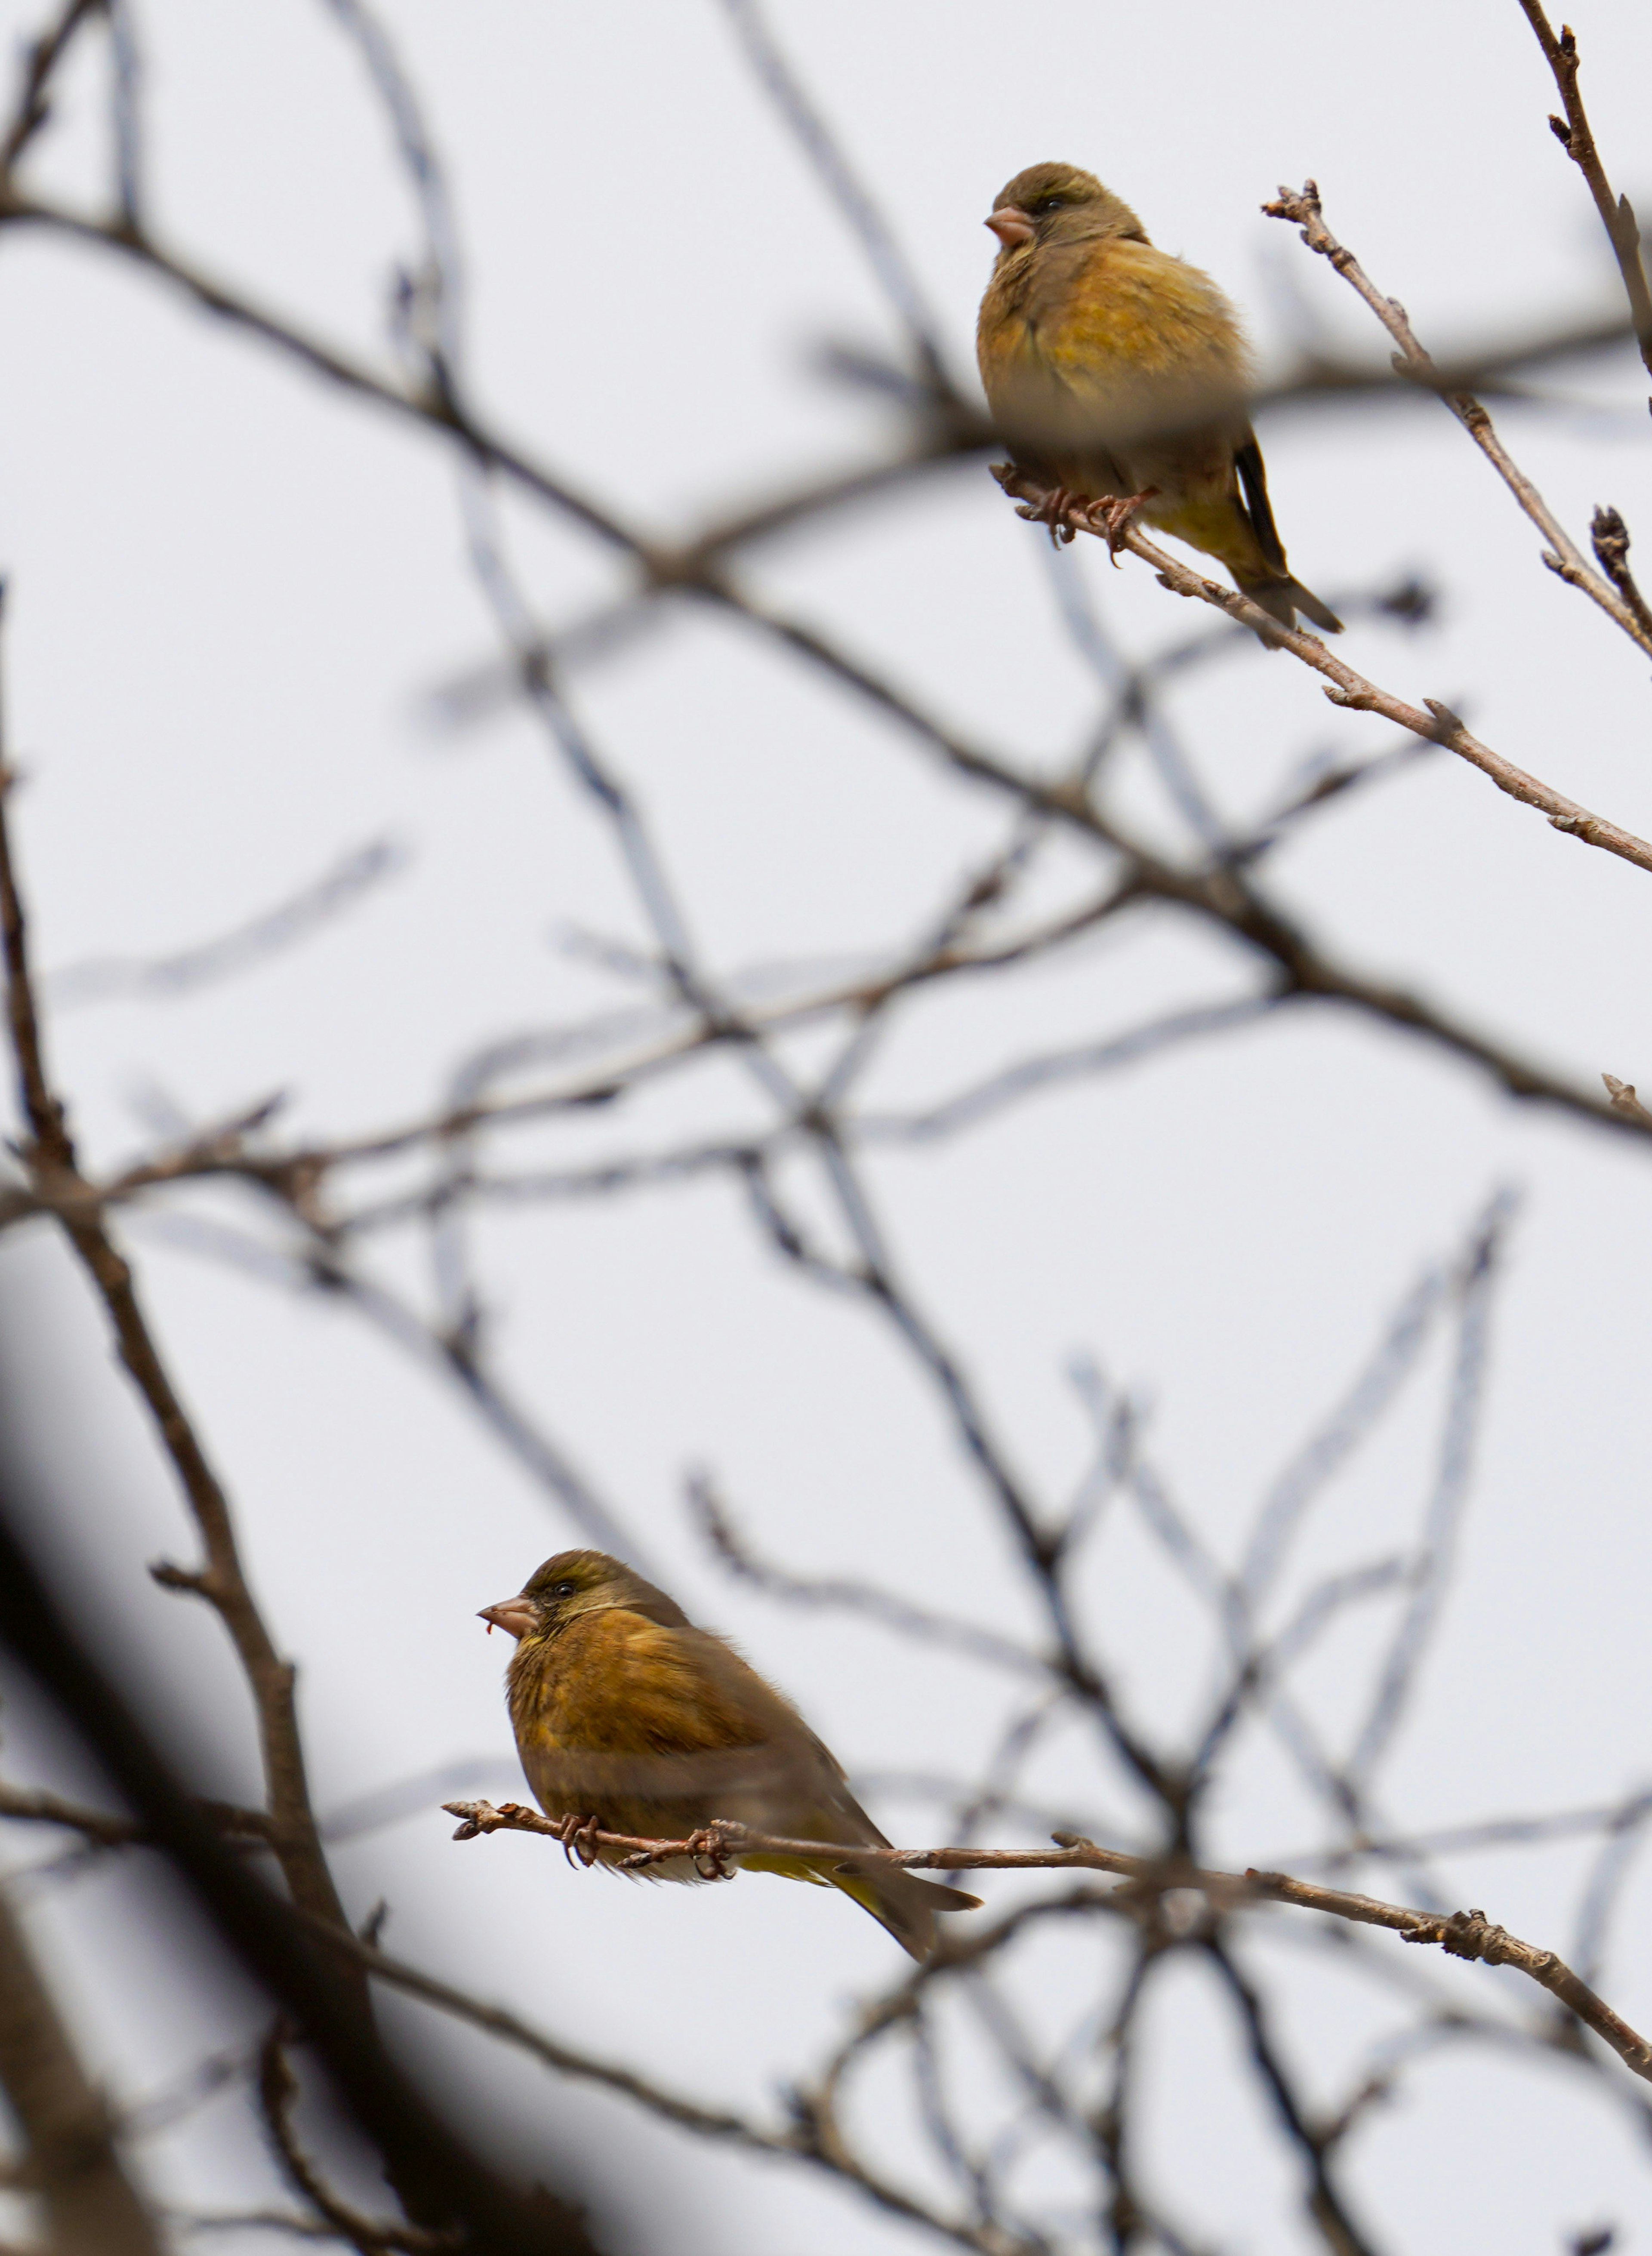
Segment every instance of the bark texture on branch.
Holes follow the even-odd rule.
[[[628,1851],[618,1869],[639,1870],[686,1857],[697,1860],[706,1879],[732,1878],[725,1860],[750,1851],[919,1871],[1098,1870],[1123,1877],[1145,1900],[1177,1890],[1197,1891],[1218,1914],[1260,1902],[1276,1902],[1394,1932],[1405,1942],[1438,1946],[1453,1956],[1513,1966],[1553,1994],[1638,2075],[1652,2082],[1652,2045],[1604,2002],[1557,1954],[1522,1942],[1476,1909],[1442,1915],[1254,1868],[1238,1873],[1204,1868],[1179,1857],[1145,1858],[1107,1849],[1078,1834],[1057,1832],[1055,1850],[1025,1852],[953,1846],[919,1851],[855,1847],[763,1833],[731,1821],[717,1821],[691,1836],[672,1840],[625,1836],[547,1817],[519,1803],[447,1802],[442,1808],[462,1820],[453,1837],[463,1841],[505,1829],[550,1837],[589,1863],[597,1846]],[[949,1952],[943,1943],[936,1956],[943,1963]]]

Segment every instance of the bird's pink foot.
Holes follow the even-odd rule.
[[[719,1822],[697,1829],[688,1839],[687,1848],[702,1879],[709,1880],[732,1879],[736,1875],[727,1868],[726,1858],[730,1847],[726,1829]]]
[[[1017,514],[1027,521],[1046,524],[1053,544],[1058,547],[1075,539],[1077,531],[1086,524],[1092,505],[1086,497],[1077,495],[1062,486],[1042,491],[1036,499],[1029,497],[1018,504]]]
[[[1156,497],[1159,489],[1151,486],[1134,495],[1104,498],[1089,505],[1086,516],[1087,529],[1098,532],[1106,539],[1111,557],[1116,568],[1117,553],[1136,514],[1147,503]]]
[[[594,1815],[568,1815],[557,1821],[556,1837],[561,1842],[568,1864],[573,1865],[576,1858],[580,1865],[588,1868],[597,1861],[597,1852],[595,1837],[600,1829],[599,1818]]]

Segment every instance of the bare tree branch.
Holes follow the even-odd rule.
[[[1648,631],[1652,633],[1652,611],[1627,562],[1631,542],[1629,533],[1618,510],[1601,507],[1595,510],[1591,526],[1592,546],[1599,564],[1626,604]]]
[[[1154,569],[1161,584],[1186,596],[1207,603],[1253,628],[1267,643],[1288,651],[1331,683],[1325,694],[1331,702],[1349,709],[1380,713],[1417,737],[1451,750],[1487,775],[1505,793],[1543,812],[1554,828],[1652,872],[1652,844],[1570,800],[1485,744],[1440,700],[1424,699],[1425,711],[1382,689],[1333,654],[1316,635],[1284,627],[1237,590],[1224,588],[1172,559],[1132,526],[1126,531],[1121,542]],[[1038,483],[1006,463],[993,471],[1005,489],[1034,508],[1045,495]],[[1083,528],[1102,534],[1099,525]]]
[[[1603,1074],[1602,1080],[1607,1091],[1610,1107],[1613,1111],[1641,1126],[1652,1127],[1652,1112],[1640,1103],[1634,1085],[1624,1082],[1609,1074]]]
[[[1300,225],[1303,243],[1334,265],[1373,311],[1400,348],[1394,365],[1401,375],[1438,392],[1550,545],[1542,556],[1546,567],[1588,596],[1640,647],[1652,655],[1652,634],[1635,610],[1600,574],[1592,569],[1526,475],[1517,468],[1497,434],[1488,412],[1469,390],[1444,377],[1415,335],[1402,306],[1379,292],[1356,258],[1325,227],[1317,184],[1310,180],[1299,194],[1281,186],[1275,201],[1262,206],[1265,214]],[[1530,17],[1537,0],[1521,0]]]
[[[934,321],[920,284],[878,205],[858,176],[817,104],[788,65],[756,0],[723,0],[723,6],[753,70],[864,250],[885,294],[903,323],[923,378],[937,406],[950,409],[956,398]]]
[[[773,2129],[734,2111],[712,2108],[671,2090],[628,2068],[597,2059],[534,2030],[515,2015],[392,1957],[341,1930],[316,1928],[317,1940],[395,1988],[523,2050],[555,2072],[598,2084],[668,2122],[713,2141],[756,2153],[795,2158],[847,2182],[880,2207],[986,2256],[1043,2256],[1041,2248],[1002,2231],[995,2224],[946,2216],[909,2195],[862,2162],[798,2094],[794,2096],[794,2121]]]
[[[387,2252],[398,2252],[398,2256],[437,2256],[437,2252],[461,2249],[465,2237],[455,2230],[431,2232],[389,2221],[366,2218],[344,2203],[322,2179],[315,2165],[300,2144],[293,2119],[300,2088],[286,2055],[283,2029],[279,2023],[269,2031],[260,2049],[258,2082],[261,2112],[272,2151],[293,2190],[308,2203],[332,2235],[345,2241],[362,2256],[387,2256]]]
[[[88,1808],[45,1790],[16,1788],[0,1780],[0,1818],[50,1825],[76,1831],[95,1845],[114,1848],[143,1844],[151,1837],[138,1822]],[[274,1828],[267,1814],[202,1799],[194,1806],[223,1835],[272,1844]]]
[[[621,1869],[639,1869],[682,1858],[700,1860],[707,1877],[728,1877],[716,1868],[745,1853],[794,1857],[830,1865],[903,1869],[968,1871],[1093,1870],[1119,1874],[1155,1895],[1183,1889],[1197,1890],[1223,1912],[1256,1902],[1288,1904],[1397,1932],[1404,1941],[1437,1945],[1457,1956],[1514,1966],[1548,1990],[1599,2036],[1638,2074],[1652,2081],[1652,2044],[1632,2029],[1552,1953],[1521,1942],[1475,1911],[1444,1917],[1254,1868],[1239,1874],[1207,1870],[1175,1858],[1146,1858],[1105,1849],[1077,1836],[1059,1835],[1057,1850],[1031,1852],[950,1847],[916,1851],[860,1847],[769,1834],[729,1821],[717,1821],[693,1835],[668,1841],[617,1834],[589,1823],[549,1819],[519,1804],[456,1801],[442,1806],[462,1821],[454,1838],[464,1841],[504,1829],[535,1833],[576,1850],[611,1849],[625,1851]],[[1137,1901],[1132,1890],[1119,1890],[1112,1900],[1123,1911]],[[943,1946],[937,1963],[950,1963],[950,1946]]]
[[[1568,25],[1556,37],[1540,0],[1519,0],[1554,75],[1565,112],[1564,119],[1550,116],[1551,130],[1584,175],[1619,266],[1642,362],[1652,375],[1652,286],[1648,286],[1638,222],[1627,197],[1613,194],[1588,120],[1578,84],[1581,61],[1575,34]]]
[[[1048,1666],[1038,1654],[993,1631],[949,1618],[856,1579],[796,1576],[759,1559],[738,1529],[710,1478],[698,1474],[688,1482],[689,1502],[710,1547],[734,1575],[758,1586],[766,1595],[792,1604],[858,1613],[899,1635],[965,1654],[1020,1675],[1044,1676]]]
[[[106,956],[66,965],[41,975],[40,987],[56,1011],[115,999],[169,997],[191,993],[206,983],[236,976],[331,921],[367,892],[406,867],[407,851],[395,839],[378,838],[341,857],[328,871],[284,901],[216,937],[161,957],[146,959]]]
[[[104,0],[65,0],[54,23],[25,48],[25,63],[11,121],[0,145],[0,178],[10,173],[16,162],[51,116],[49,92],[51,80],[78,31],[91,17],[104,12]]]
[[[1333,2139],[1312,2123],[1287,2070],[1262,1999],[1219,1938],[1212,1936],[1205,1946],[1238,2005],[1260,2079],[1273,2097],[1279,2118],[1302,2156],[1309,2182],[1308,2211],[1332,2256],[1373,2256],[1372,2245],[1353,2220],[1330,2166]]]
[[[1136,2035],[1154,1970],[1180,1955],[1237,2009],[1246,2058],[1299,2167],[1315,2230],[1339,2256],[1372,2245],[1341,2189],[1344,2158],[1380,2103],[1458,2042],[1563,2059],[1651,2131],[1652,2048],[1594,1992],[1610,1910],[1652,1809],[1644,1790],[1592,1806],[1419,1830],[1376,1794],[1373,1775],[1418,1689],[1470,1473],[1496,1218],[1467,1262],[1432,1265],[1389,1322],[1375,1351],[1267,1493],[1234,1564],[1218,1528],[1149,1456],[1137,1386],[1074,1378],[1087,1427],[1073,1463],[1035,1478],[996,1373],[978,1372],[876,1190],[878,1154],[976,1125],[1007,1106],[1331,1001],[1473,1068],[1501,1089],[1629,1136],[1652,1132],[1632,1087],[1605,1075],[1605,1097],[1343,959],[1329,929],[1276,906],[1270,855],[1323,812],[1444,749],[1479,767],[1506,793],[1599,850],[1652,871],[1652,846],[1556,792],[1474,737],[1444,704],[1403,701],[1131,532],[1125,543],[1208,622],[1142,659],[1088,599],[1076,561],[1051,551],[1051,592],[1093,700],[1071,749],[999,749],[938,716],[902,651],[892,665],[744,576],[782,536],[980,454],[993,440],[951,386],[924,287],[869,186],[754,0],[723,0],[753,70],[848,223],[902,326],[905,357],[839,343],[822,358],[838,383],[872,390],[893,412],[886,451],[660,536],[502,434],[471,391],[461,246],[438,147],[414,82],[372,0],[324,0],[363,67],[416,209],[416,242],[392,293],[383,356],[338,348],[173,250],[145,209],[142,59],[130,0],[70,4],[26,57],[0,166],[0,236],[27,233],[116,253],[269,356],[452,450],[471,561],[504,656],[448,693],[462,718],[507,694],[537,723],[557,777],[604,828],[626,905],[578,944],[630,986],[623,1008],[478,1033],[413,1114],[339,1137],[291,1132],[279,1098],[242,1103],[222,1120],[152,1110],[151,1145],[128,1165],[83,1168],[52,1076],[32,974],[0,756],[0,898],[12,1050],[27,1136],[1,1186],[0,1225],[54,1223],[92,1273],[197,1520],[200,1568],[160,1578],[209,1598],[233,1636],[259,1711],[268,1809],[187,1812],[237,1878],[271,1850],[368,2035],[368,1980],[381,1980],[695,2136],[822,2173],[893,2217],[984,2256],[1060,2256],[1100,2232],[1116,2256],[1195,2256],[1144,2182],[1142,2048]],[[954,1613],[858,1575],[804,1574],[759,1554],[733,1526],[707,1479],[689,1490],[715,1550],[755,1589],[789,1606],[834,1609],[991,1672],[974,1754],[950,1748],[934,1771],[883,1775],[938,1809],[936,1849],[853,1851],[854,1860],[928,1870],[1067,1871],[1071,1884],[954,1930],[939,1952],[845,2020],[816,2073],[771,2114],[724,2108],[544,2036],[343,1927],[321,1845],[406,1813],[416,1797],[491,1785],[501,1756],[427,1771],[318,1824],[309,1809],[291,1678],[247,1589],[226,1501],[109,1234],[134,1205],[157,1234],[357,1315],[440,1378],[566,1513],[582,1537],[649,1568],[604,1491],[546,1421],[554,1380],[519,1395],[498,1353],[488,1212],[716,1182],[738,1191],[761,1246],[883,1328],[1011,1539],[1018,1598],[1038,1625],[1011,1636],[990,1591]],[[738,623],[819,686],[845,690],[915,746],[954,801],[964,783],[1005,803],[984,849],[911,898],[878,947],[732,969],[702,938],[693,863],[568,687],[571,669],[686,614]],[[1541,323],[1514,350],[1436,363],[1326,227],[1313,186],[1274,205],[1359,291],[1399,350],[1386,369],[1308,356],[1288,380],[1245,404],[1446,399],[1540,531],[1547,562],[1651,652],[1652,623],[1620,517],[1599,511],[1592,565],[1508,455],[1481,399],[1544,359],[1612,344],[1622,321]],[[976,1059],[939,1096],[865,1094],[885,1057],[928,1002],[979,975],[1002,981],[1097,935],[1208,937],[1223,970],[1190,991],[1204,999],[1100,1006],[1073,1035]],[[1211,765],[1177,693],[1205,668],[1249,658],[1259,637],[1319,673],[1333,703],[1388,716],[1401,740],[1355,762],[1333,743],[1286,779],[1257,811]],[[1410,1529],[1300,1570],[1292,1543],[1453,1324],[1455,1371],[1420,1536]],[[1208,1705],[1160,1731],[1084,1576],[1144,1527],[1186,1584],[1212,1680]],[[1327,1963],[1333,1948],[1380,1993],[1383,2033],[1310,2108],[1279,2034],[1280,2008],[1232,1937],[1300,1936]],[[1458,1850],[1587,1837],[1597,1844],[1571,1963],[1454,1910],[1434,1860]],[[264,2051],[259,2100],[294,2210],[240,2203],[168,2217],[394,2252],[448,2245],[410,2204],[411,2226],[362,2213],[333,2191],[294,2130],[297,2086],[279,2027]],[[1214,1794],[1243,1725],[1271,1729],[1319,1810],[1324,1836],[1282,1871],[1224,1872],[1207,1862]],[[20,159],[47,117],[61,57],[86,18],[109,33],[106,216],[34,195]],[[381,872],[364,860],[202,947],[158,962],[71,966],[68,995],[180,992],[281,947]],[[639,1869],[691,1855],[709,1879],[755,1850],[841,1865],[843,1846],[714,1827],[681,1842],[555,1825],[508,1803],[448,1804],[463,1837],[505,1828],[598,1844]],[[587,534],[619,578],[547,625],[496,505],[508,491]],[[1346,1690],[1353,1755],[1293,1672],[1358,1606],[1401,1593],[1387,1639]],[[66,1829],[79,1856],[168,1844],[166,1828],[0,1784],[0,1817]],[[697,1098],[731,1065],[735,1106],[621,1142],[604,1134],[604,1107]],[[1369,1930],[1509,1967],[1545,1992],[1521,2013],[1516,1985],[1430,1976]],[[245,2047],[116,2118],[134,2136],[244,2076]],[[1580,108],[1564,133],[1609,230],[1634,223],[1613,200]],[[1057,1944],[1102,1957],[1101,1977],[1026,1985],[1020,1959]],[[868,2133],[867,2102],[907,2092],[911,2174]],[[1405,624],[1427,615],[1425,590],[1354,590],[1354,608]],[[1525,0],[1573,118],[1576,48]],[[1643,350],[1647,292],[1637,247],[1633,271],[1613,234]],[[1379,1893],[1324,1884],[1377,1865]],[[1153,796],[1140,823],[1129,812],[1144,754]],[[984,1846],[1056,1828],[1045,1851]],[[1119,1774],[1135,1797],[1118,1823],[1106,1812]]]

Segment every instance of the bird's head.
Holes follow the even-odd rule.
[[[685,1625],[687,1618],[673,1601],[616,1558],[596,1550],[581,1549],[560,1553],[541,1564],[517,1596],[480,1610],[478,1618],[522,1640],[549,1637],[581,1615],[620,1608],[669,1626]]]
[[[999,193],[985,225],[999,238],[1001,260],[1051,243],[1077,242],[1110,236],[1145,243],[1147,239],[1136,214],[1090,173],[1070,165],[1046,161],[1020,172]]]

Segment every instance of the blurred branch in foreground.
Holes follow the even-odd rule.
[[[1461,1569],[1511,1212],[1506,1194],[1398,1297],[1327,1406],[1299,1429],[1286,1392],[1259,1413],[1300,1437],[1247,1505],[1183,1494],[1135,1383],[1112,1375],[1129,1340],[1070,1368],[1079,1432],[1066,1458],[1028,1446],[1020,1391],[1002,1385],[880,1163],[1197,1045],[1272,1040],[1287,1020],[1395,1030],[1494,1087],[1622,1140],[1652,1130],[1632,1085],[1605,1075],[1606,1095],[1550,1066],[1539,1021],[1493,1038],[1450,996],[1460,962],[1440,952],[1424,992],[1366,972],[1327,908],[1302,912],[1291,854],[1342,821],[1363,821],[1442,754],[1477,765],[1507,795],[1634,869],[1652,871],[1652,844],[1594,814],[1473,736],[1443,701],[1401,698],[1128,530],[1120,544],[1216,617],[1130,650],[1073,559],[1048,551],[1052,650],[1084,668],[1083,726],[1050,750],[1017,709],[994,744],[949,713],[953,686],[827,629],[760,579],[766,547],[875,498],[921,506],[933,475],[980,458],[994,433],[947,375],[941,328],[865,172],[752,0],[724,0],[747,61],[864,254],[899,323],[905,358],[838,350],[838,377],[894,404],[888,443],[851,468],[778,482],[668,536],[496,427],[473,389],[455,208],[416,87],[364,0],[332,0],[415,208],[415,254],[398,262],[382,354],[340,347],[174,249],[145,209],[143,12],[119,0],[60,5],[25,57],[0,164],[0,237],[91,247],[229,325],[252,345],[452,452],[475,589],[497,631],[497,655],[446,692],[447,718],[470,719],[506,694],[539,733],[549,791],[589,821],[620,905],[578,943],[585,962],[628,983],[620,1006],[467,1026],[455,1056],[424,1058],[429,1098],[350,1133],[291,1133],[273,1099],[180,1117],[125,1164],[91,1164],[76,1146],[43,1005],[186,994],[279,957],[392,872],[383,839],[199,947],[34,976],[0,771],[0,918],[21,1132],[0,1189],[0,1228],[56,1230],[78,1258],[200,1540],[196,1563],[163,1568],[166,1587],[204,1599],[235,1644],[265,1773],[265,1807],[193,1796],[31,1576],[0,1544],[0,1626],[101,1762],[111,1808],[93,1808],[50,1783],[0,1787],[0,1817],[80,1845],[31,1870],[14,1900],[111,1859],[163,1854],[262,1986],[259,2030],[202,2057],[150,2111],[235,2085],[261,2123],[291,2206],[193,2214],[187,2223],[431,2255],[589,2246],[583,2225],[484,2166],[380,2042],[370,1985],[388,1988],[684,2134],[802,2169],[977,2256],[1197,2256],[1278,2238],[1239,2211],[1195,2229],[1209,2126],[1161,2069],[1166,1969],[1197,1993],[1204,2055],[1261,2105],[1301,2229],[1338,2256],[1380,2245],[1384,2171],[1365,2166],[1373,2119],[1441,2055],[1472,2053],[1558,2074],[1652,2138],[1646,2041],[1595,1993],[1631,1860],[1648,1837],[1652,1797],[1579,1782],[1577,1807],[1412,1821],[1396,1783],[1396,1752],[1429,1688],[1426,1663]],[[499,1330],[518,1284],[487,1216],[575,1212],[583,1228],[645,1198],[712,1184],[753,1246],[799,1292],[864,1322],[910,1388],[932,1456],[913,1511],[942,1537],[958,1489],[987,1532],[991,1571],[957,1611],[851,1570],[781,1562],[738,1530],[708,1475],[690,1485],[712,1561],[777,1604],[839,1615],[895,1639],[913,1658],[978,1667],[988,1690],[969,1740],[921,1767],[892,1737],[877,1752],[952,1847],[866,1853],[932,1869],[1021,1874],[1027,1891],[841,2015],[812,2068],[786,2064],[771,2104],[728,2104],[657,2070],[645,2002],[617,1981],[611,2058],[353,1932],[327,1851],[407,1812],[416,1797],[491,1783],[482,1756],[316,1816],[288,1650],[254,1597],[226,1484],[116,1235],[139,1219],[157,1235],[317,1304],[349,1311],[440,1381],[511,1456],[560,1521],[642,1566],[647,1504],[554,1430],[562,1372],[516,1379]],[[806,961],[708,942],[724,931],[691,848],[575,693],[666,619],[734,621],[822,697],[844,696],[918,756],[927,812],[985,806],[968,865],[891,891],[886,921]],[[1545,565],[1651,652],[1652,615],[1629,568],[1630,532],[1614,511],[1591,533],[1593,564],[1514,459],[1482,405],[1518,370],[1648,334],[1645,280],[1577,95],[1576,43],[1525,0],[1567,109],[1565,145],[1584,171],[1618,253],[1629,322],[1533,322],[1513,347],[1437,361],[1331,232],[1311,183],[1271,206],[1357,291],[1399,352],[1393,367],[1306,358],[1241,410],[1441,398],[1537,531]],[[142,2104],[94,2116],[89,2082],[0,1925],[0,2069],[37,2157],[56,2151],[51,2111],[31,2113],[14,2048],[32,2011],[98,2189],[137,2256],[159,2238],[120,2144]],[[1445,1859],[1579,1841],[1588,1846],[1570,1963],[1517,1940],[1465,1901]],[[1257,636],[1305,665],[1340,712],[1380,713],[1399,739],[1277,744],[1263,784],[1227,757]],[[105,40],[107,207],[88,212],[25,178],[69,57]],[[1285,1872],[1225,1870],[1216,1829],[1230,1807],[1242,1750],[1277,1765],[1305,1835]],[[892,1098],[874,1062],[936,1000],[1006,997],[1007,1048],[984,1036]],[[299,2106],[309,2062],[377,2147],[406,2217],[373,2215],[333,2182],[326,2138]],[[1132,1661],[1106,1578],[1119,1572],[1131,1607],[1156,1570],[1191,1611],[1177,1635],[1183,1713]],[[500,501],[577,528],[597,569],[548,627]],[[1204,950],[1185,985],[1123,977],[1104,991],[1105,950],[1126,934],[1170,928]],[[670,1844],[600,1829],[557,1832],[713,1874],[757,1838],[722,1827]],[[1434,596],[1409,573],[1352,571],[1340,609],[1409,631]],[[1033,980],[1079,961],[1089,983],[1077,1023],[1018,1034]],[[1340,1523],[1342,1487],[1401,1421],[1405,1477],[1381,1480]],[[717,1104],[618,1138],[654,1091],[695,1091],[726,1067]],[[556,1830],[517,1805],[451,1804],[470,1830]],[[77,1497],[58,1516],[89,1550],[99,1499]],[[1376,1867],[1380,1892],[1329,1886]]]
[[[106,2104],[87,2075],[13,1910],[0,1888],[0,2085],[26,2146],[23,2159],[6,2174],[11,2185],[37,2196],[54,2256],[159,2256],[161,2241],[122,2165]]]
[[[345,854],[327,871],[284,901],[219,936],[166,955],[147,959],[108,956],[66,965],[43,974],[41,985],[53,1007],[60,1011],[112,1000],[152,999],[184,996],[219,979],[236,976],[331,922],[375,887],[406,869],[407,850],[393,838],[378,838]]]
[[[18,1477],[15,1463],[0,1463],[0,1644],[70,1725],[189,1889],[215,1933],[298,2030],[321,2062],[350,2118],[382,2154],[390,2176],[424,2219],[460,2238],[376,2233],[381,2246],[462,2246],[488,2256],[591,2256],[592,2245],[572,2209],[512,2189],[478,2161],[382,2048],[357,1979],[345,1979],[318,1948],[297,1909],[279,1900],[222,1845],[215,1828],[182,1787],[129,1704],[46,1591],[19,1541]],[[30,2006],[30,1969],[19,1951],[0,1951],[0,2030],[19,2032],[9,2045],[0,2035],[0,2057],[18,2114],[32,2101],[31,2128],[50,2212],[54,2201],[96,2203],[102,2224],[124,2232],[124,2240],[63,2242],[62,2256],[147,2248],[129,2188],[95,2139],[71,2168],[53,2159],[53,2140],[91,2138],[95,2126],[83,2107],[78,2127],[66,2119],[85,2098],[42,1993],[34,1999],[32,2057],[21,2028]]]

